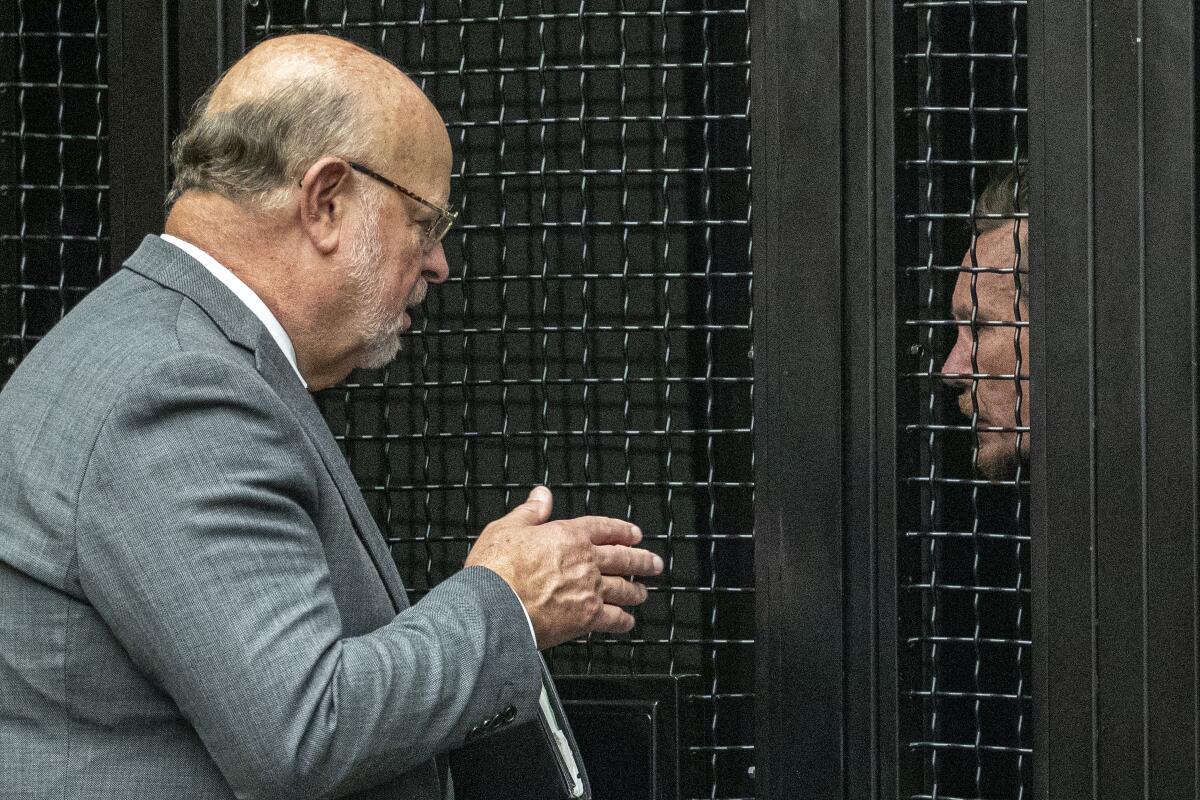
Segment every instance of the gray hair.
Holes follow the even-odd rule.
[[[975,213],[1011,217],[1016,214],[1028,211],[1028,184],[1026,164],[1022,163],[1015,166],[1006,167],[991,179],[980,196],[975,207]],[[992,217],[972,220],[980,232],[994,229],[1010,223],[1010,219]],[[1023,222],[1022,227],[1027,229],[1027,225]]]
[[[1013,224],[1012,215],[1028,212],[1028,191],[1027,164],[1021,163],[1014,166],[1007,167],[993,177],[983,191],[975,205],[975,213],[1001,216],[971,220],[979,234]],[[1020,252],[1017,276],[1022,292],[1022,302],[1027,302],[1029,289],[1027,277],[1029,261],[1028,252]],[[1019,240],[1014,242],[1014,261],[1027,240],[1028,232],[1027,219],[1017,220]]]
[[[368,160],[374,144],[362,101],[332,80],[322,76],[292,81],[268,94],[219,111],[207,110],[215,86],[209,88],[196,104],[185,130],[174,140],[171,157],[175,177],[168,198],[169,206],[188,190],[211,192],[259,210],[271,210],[284,200],[284,190],[299,180],[307,167],[324,155],[337,155],[352,160]]]

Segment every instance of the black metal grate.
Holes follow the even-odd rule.
[[[752,797],[754,636],[749,70],[749,31],[746,2],[462,2],[260,2],[248,5],[249,40],[296,29],[334,31],[383,53],[422,85],[446,118],[456,155],[451,197],[464,208],[460,224],[446,240],[452,279],[432,293],[397,363],[381,371],[357,374],[344,386],[321,399],[415,598],[460,566],[472,538],[540,481],[555,490],[557,515],[596,513],[632,518],[668,564],[630,636],[599,636],[557,648],[551,664],[558,673],[698,674],[700,688],[688,697],[694,720],[682,745],[683,797]]]
[[[56,3],[18,0],[0,5],[0,387],[29,350],[78,300],[106,276],[108,263],[106,135],[105,3],[100,0],[62,0]]]
[[[980,437],[1007,437],[1018,453],[1028,436],[1027,353],[1022,345],[1028,322],[1014,264],[980,263],[975,252],[981,222],[976,200],[994,175],[1024,162],[1026,155],[1025,0],[931,0],[902,3],[898,18],[898,160],[900,229],[898,291],[901,328],[899,407],[903,428],[899,457],[903,479],[900,498],[900,673],[901,796],[913,798],[1022,798],[1030,792],[1031,765],[1028,468],[1022,457],[999,471],[980,468],[988,459]],[[974,400],[963,416],[941,368],[957,336],[1006,337],[1004,358],[973,356],[966,394]],[[998,276],[1012,276],[1005,313],[989,320],[979,301],[984,281]],[[981,413],[980,394],[1001,383],[1011,387],[1011,407]],[[972,314],[964,320],[951,316],[951,294],[961,280]]]

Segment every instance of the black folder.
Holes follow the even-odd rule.
[[[591,789],[580,753],[548,669],[542,659],[541,664],[543,690],[538,712],[534,719],[508,730],[468,744],[448,756],[452,775],[455,800],[591,800]]]

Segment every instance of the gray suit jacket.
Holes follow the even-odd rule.
[[[0,796],[7,798],[166,798],[293,797],[436,798],[441,793],[433,756],[533,717],[541,683],[538,658],[520,602],[498,575],[484,568],[463,569],[410,608],[399,574],[327,425],[266,329],[234,295],[189,256],[152,235],[117,273],[86,298],[29,354],[0,395]]]

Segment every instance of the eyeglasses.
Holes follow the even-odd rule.
[[[417,202],[437,212],[439,216],[432,221],[425,232],[432,246],[441,241],[458,218],[459,212],[452,207],[443,207],[426,200],[415,193],[359,163],[353,162],[347,162],[351,168],[377,180],[394,189]]]

